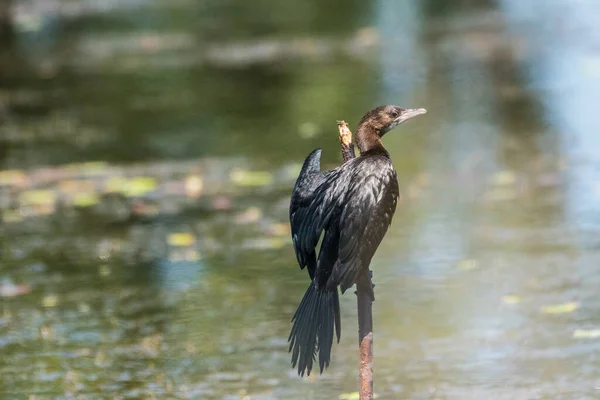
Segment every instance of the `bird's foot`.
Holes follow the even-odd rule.
[[[373,302],[375,301],[374,290],[374,285],[371,283],[370,287],[369,285],[369,290],[366,291],[369,295],[372,303]]]
[[[371,298],[371,301],[374,302],[375,300],[374,291],[375,285],[372,280],[373,276],[373,272],[374,271],[370,270],[368,272],[368,280],[370,288],[370,290],[368,291]]]
[[[372,281],[372,271],[369,270],[366,274],[362,275],[362,278],[357,281],[357,293],[359,292],[368,294],[371,300],[371,302],[375,302],[374,289],[375,286]]]

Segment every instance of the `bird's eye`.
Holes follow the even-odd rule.
[[[390,114],[391,117],[393,118],[397,118],[399,115],[400,114],[396,111],[392,111]]]

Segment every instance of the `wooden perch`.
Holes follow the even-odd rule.
[[[341,120],[337,122],[342,155],[344,163],[355,157],[354,145],[352,141],[352,134],[346,122]]]
[[[360,356],[359,379],[359,390],[360,400],[373,400],[373,336],[371,287],[372,271],[369,271],[368,275],[361,275],[356,282],[357,292],[356,290],[357,299],[359,342]],[[342,155],[344,163],[356,157],[352,140],[352,134],[346,122],[342,120],[337,122]]]

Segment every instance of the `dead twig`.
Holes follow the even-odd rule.
[[[373,334],[372,311],[372,299],[370,294],[372,274],[372,270],[366,275],[361,275],[356,283],[357,289],[356,293],[357,297],[358,320],[359,340],[360,357],[359,378],[359,388],[360,400],[373,400]],[[352,134],[346,122],[342,120],[337,122],[342,155],[344,163],[356,157],[352,141]]]

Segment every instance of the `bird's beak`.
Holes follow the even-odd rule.
[[[408,109],[399,117],[395,120],[397,124],[398,124],[410,119],[419,115],[426,114],[427,110],[423,108],[419,108],[417,109]]]

